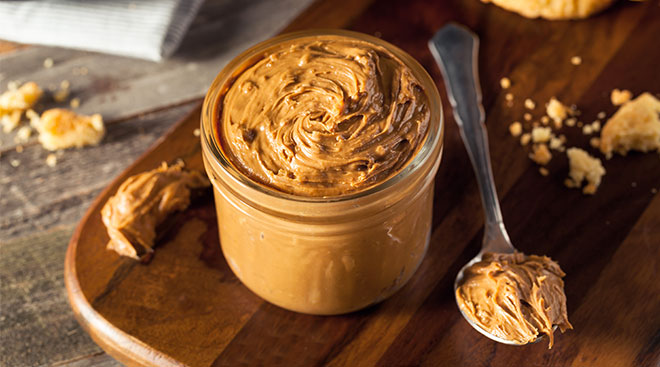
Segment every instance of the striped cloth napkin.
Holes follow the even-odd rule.
[[[101,52],[158,61],[171,55],[177,48],[203,1],[204,0],[95,0],[91,1],[79,0],[27,0],[23,1],[0,1],[0,39],[22,43],[47,45]]]

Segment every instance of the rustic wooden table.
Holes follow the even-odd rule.
[[[100,191],[176,122],[195,107],[222,66],[235,55],[252,44],[276,34],[309,5],[312,0],[252,1],[208,0],[204,4],[177,53],[170,60],[161,63],[51,47],[25,46],[0,41],[0,92],[11,80],[28,81],[33,80],[43,87],[58,86],[63,79],[71,82],[71,97],[81,98],[80,113],[102,113],[107,126],[107,134],[100,146],[59,153],[57,165],[49,168],[45,162],[48,153],[32,138],[18,154],[15,133],[0,135],[0,366],[66,365],[71,366],[114,366],[119,364],[101,350],[76,323],[66,298],[62,272],[67,243],[84,212]],[[53,58],[54,66],[48,69],[42,67],[45,58]],[[69,105],[44,102],[44,108]],[[16,168],[11,165],[12,161],[20,163]]]
[[[99,192],[178,120],[194,109],[217,71],[234,53],[288,25],[287,30],[317,27],[343,27],[374,34],[396,44],[418,58],[440,85],[441,78],[425,43],[434,31],[451,19],[466,24],[482,37],[480,73],[491,143],[494,171],[506,223],[514,244],[525,252],[547,254],[558,260],[566,272],[569,317],[576,329],[558,337],[552,352],[540,344],[523,348],[502,346],[480,336],[460,318],[450,291],[456,271],[478,251],[482,227],[480,203],[469,162],[447,107],[446,153],[436,182],[433,237],[430,252],[415,278],[400,294],[373,310],[346,318],[325,338],[331,342],[318,350],[308,350],[304,340],[280,351],[293,360],[302,351],[319,365],[459,365],[656,366],[660,365],[660,200],[655,193],[660,187],[660,163],[656,154],[638,154],[605,162],[609,173],[595,198],[562,187],[567,162],[561,155],[550,164],[550,176],[543,178],[505,127],[524,113],[521,100],[530,95],[540,104],[554,95],[580,106],[585,119],[593,119],[603,109],[610,115],[614,110],[607,100],[611,88],[629,88],[635,93],[660,91],[660,49],[658,45],[660,6],[657,0],[635,3],[622,2],[592,19],[576,22],[551,22],[525,19],[475,0],[348,1],[319,0],[290,22],[310,1],[290,1],[285,4],[262,1],[241,2],[207,1],[177,56],[162,64],[61,49],[0,44],[0,90],[11,80],[34,80],[46,86],[70,79],[74,96],[82,98],[81,113],[101,112],[108,123],[108,134],[100,146],[62,152],[55,167],[45,165],[46,152],[32,139],[19,154],[12,134],[0,136],[0,365],[15,366],[59,365],[76,366],[114,366],[119,364],[93,343],[76,322],[67,303],[62,277],[65,249],[81,216]],[[249,342],[260,337],[257,321],[268,319],[275,308],[264,304],[234,338]],[[250,362],[250,351],[237,341],[218,354],[217,365],[228,364],[237,356]],[[512,78],[516,104],[508,108],[498,80],[504,75]],[[567,133],[571,145],[588,146],[588,138],[576,131]],[[277,361],[265,350],[252,361]],[[54,58],[55,66],[46,70],[41,65],[46,57]],[[570,65],[571,56],[583,56],[581,66]],[[403,304],[406,312],[391,314]],[[80,75],[80,67],[88,68],[87,75]],[[293,320],[296,325],[306,327],[304,321]]]

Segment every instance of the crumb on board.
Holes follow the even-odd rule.
[[[540,120],[543,125],[547,125],[549,123],[550,119],[549,117],[544,115],[545,116],[542,116]]]
[[[582,62],[582,58],[579,56],[572,56],[570,62],[571,60],[571,64],[576,66],[581,64]]]
[[[550,148],[554,150],[561,150],[564,144],[560,138],[556,137],[553,136],[550,140],[549,145]]]
[[[564,121],[564,122],[566,126],[571,127],[575,126],[577,121],[577,119],[573,118],[569,118]]]
[[[557,130],[561,129],[563,125],[563,122],[560,120],[552,120],[553,122],[553,127]]]
[[[600,146],[600,138],[596,137],[592,137],[589,141],[591,147],[595,148],[599,148]]]
[[[589,124],[582,126],[582,133],[585,135],[590,135],[594,133],[592,126]]]
[[[50,167],[55,167],[57,163],[57,156],[54,154],[52,153],[48,155],[46,159],[46,164]]]
[[[73,108],[74,109],[79,107],[80,105],[80,98],[76,97],[76,98],[71,99],[70,104],[71,108]]]
[[[19,166],[20,166],[20,161],[16,159],[12,159],[11,161],[10,159],[10,165],[15,168]]]
[[[611,91],[610,98],[611,102],[614,106],[618,106],[623,104],[631,100],[632,98],[632,93],[628,90],[624,90],[614,89]]]
[[[592,156],[582,149],[574,147],[567,149],[567,154],[569,161],[569,177],[565,181],[565,185],[570,188],[581,188],[584,181],[586,184],[582,190],[583,194],[593,195],[597,191],[602,179],[606,172],[600,159]]]
[[[597,118],[600,120],[604,119],[606,117],[606,113],[603,111],[602,111],[597,114]]]
[[[43,93],[42,89],[34,82],[26,82],[18,88],[17,83],[8,83],[8,90],[0,95],[0,120],[3,126],[3,132],[10,132],[19,125],[22,113],[34,106]]]
[[[79,115],[71,111],[65,109],[55,108],[44,112],[36,125],[36,129],[39,133],[39,140],[45,149],[52,150],[65,149],[71,147],[81,147],[87,145],[97,145],[105,134],[105,129],[102,118],[100,114],[95,114],[91,116]]]
[[[544,143],[550,141],[553,135],[550,127],[536,127],[534,129],[533,127],[531,134],[533,143]]]
[[[526,113],[523,115],[523,119],[528,122],[532,120],[532,115],[530,113]]]
[[[568,115],[568,110],[566,106],[554,97],[552,97],[546,106],[546,114],[552,119],[556,121],[563,121]]]
[[[500,80],[500,85],[502,89],[507,89],[511,86],[511,82],[509,78],[507,77],[502,77]]]
[[[509,130],[510,134],[514,137],[517,137],[521,135],[522,133],[522,125],[520,122],[516,121],[509,125]]]
[[[505,96],[505,100],[511,102],[509,101],[513,101],[514,97],[512,93],[506,93]]]
[[[197,128],[193,130],[193,134],[195,137],[199,137],[201,134],[201,132],[199,128]]]
[[[44,68],[48,69],[53,67],[54,63],[54,61],[51,57],[44,59],[43,64]]]
[[[609,159],[614,151],[622,155],[626,155],[628,151],[634,150],[643,152],[647,152],[655,150],[660,150],[660,101],[649,93],[643,93],[635,99],[625,103],[618,110],[606,123],[602,129],[600,151]]]
[[[524,104],[525,108],[530,109],[528,110],[533,110],[536,106],[536,104],[532,99],[528,98],[526,100],[525,98]]]
[[[29,126],[23,126],[18,129],[15,137],[14,140],[17,143],[24,143],[28,141],[30,136],[32,132],[32,128]]]
[[[529,133],[523,133],[520,139],[520,143],[522,146],[526,146],[531,140],[531,134]]]
[[[534,144],[532,154],[531,152],[529,156],[531,160],[540,165],[547,165],[550,161],[552,159],[552,155],[546,144]]]
[[[539,173],[543,176],[548,176],[549,172],[547,168],[543,167],[539,167]]]

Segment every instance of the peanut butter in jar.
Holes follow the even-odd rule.
[[[241,54],[221,71],[206,96],[202,117],[202,144],[206,170],[214,188],[221,244],[227,262],[239,279],[254,292],[266,300],[287,309],[312,314],[338,314],[357,310],[387,298],[399,289],[411,278],[424,256],[430,238],[434,177],[441,159],[443,127],[440,99],[434,82],[417,62],[401,50],[377,38],[349,31],[307,31],[280,36],[257,45]]]

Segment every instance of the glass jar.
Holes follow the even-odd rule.
[[[427,250],[431,232],[434,180],[441,158],[444,127],[440,98],[434,81],[417,61],[400,49],[380,39],[363,34],[340,30],[297,32],[276,37],[256,45],[239,55],[220,72],[209,89],[202,109],[202,149],[206,171],[213,185],[221,245],[226,260],[237,277],[252,291],[271,303],[290,310],[312,314],[339,314],[358,310],[387,298],[406,284],[420,264]],[[428,95],[430,116],[428,134],[419,150],[403,169],[391,177],[363,191],[335,197],[312,197],[287,194],[257,183],[239,171],[225,154],[217,137],[217,122],[219,99],[227,91],[234,79],[270,49],[283,42],[324,35],[335,35],[359,39],[385,48],[405,63],[412,71]]]

